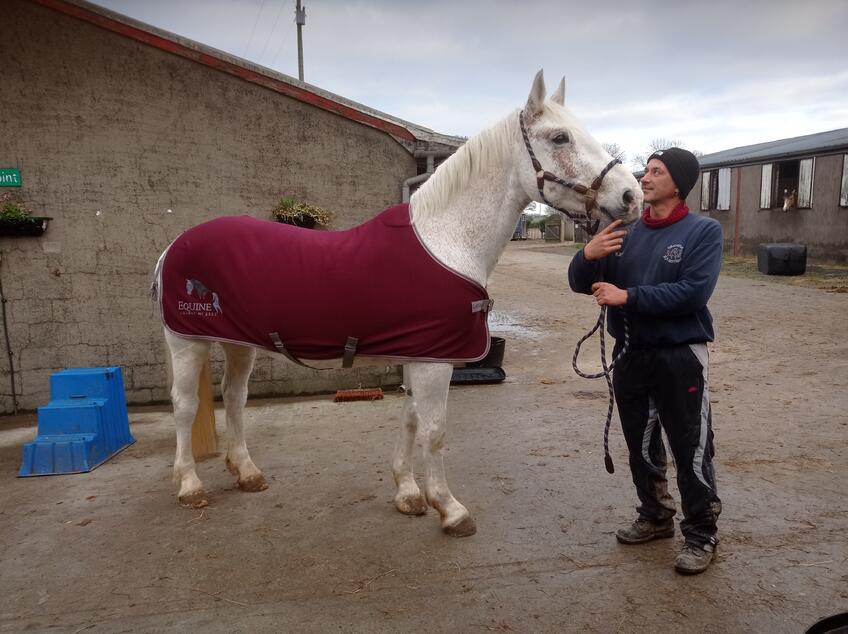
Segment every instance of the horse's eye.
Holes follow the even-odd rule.
[[[569,138],[568,134],[564,132],[560,132],[555,135],[552,139],[553,143],[560,145],[565,144],[569,142]]]

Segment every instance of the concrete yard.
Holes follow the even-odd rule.
[[[435,512],[411,518],[394,511],[390,460],[399,425],[400,394],[374,402],[333,403],[330,396],[251,401],[246,411],[249,448],[272,487],[261,493],[239,492],[221,457],[199,464],[199,474],[210,493],[210,506],[199,511],[180,508],[170,479],[175,441],[168,408],[132,408],[129,419],[136,443],[89,474],[16,479],[23,444],[35,436],[35,416],[5,417],[0,426],[0,632],[407,632],[801,632],[823,616],[848,611],[848,453],[848,295],[779,284],[767,277],[751,280],[723,276],[712,302],[718,340],[711,346],[711,380],[719,493],[723,502],[718,559],[705,574],[683,578],[671,568],[681,537],[628,548],[616,543],[612,533],[634,517],[635,498],[617,419],[610,441],[617,472],[608,476],[603,467],[602,433],[607,404],[605,382],[579,379],[570,367],[575,342],[598,318],[592,299],[569,292],[565,276],[569,258],[565,247],[510,242],[491,283],[493,333],[506,337],[505,383],[451,388],[445,458],[452,490],[477,518],[478,534],[461,540],[442,535]],[[593,340],[582,357],[585,367],[596,366],[597,342]]]

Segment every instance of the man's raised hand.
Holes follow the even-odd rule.
[[[626,230],[615,230],[623,222],[620,220],[615,220],[593,237],[584,248],[584,258],[588,261],[594,261],[621,250]]]

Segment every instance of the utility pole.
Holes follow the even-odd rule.
[[[303,58],[302,31],[303,26],[305,25],[306,15],[305,7],[301,8],[301,0],[296,0],[296,6],[295,13],[297,28],[298,63],[298,74],[299,80],[304,81]]]

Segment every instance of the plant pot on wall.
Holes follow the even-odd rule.
[[[314,205],[300,201],[293,194],[286,194],[279,201],[277,205],[271,212],[272,216],[276,221],[295,226],[311,229],[317,226],[324,228],[330,224],[333,214],[328,211]]]
[[[299,227],[311,229],[316,226],[316,218],[309,216],[304,216],[282,217],[278,216],[276,221]]]
[[[48,222],[52,217],[41,217],[27,216],[29,217],[9,218],[0,218],[0,236],[40,236],[47,230]]]

